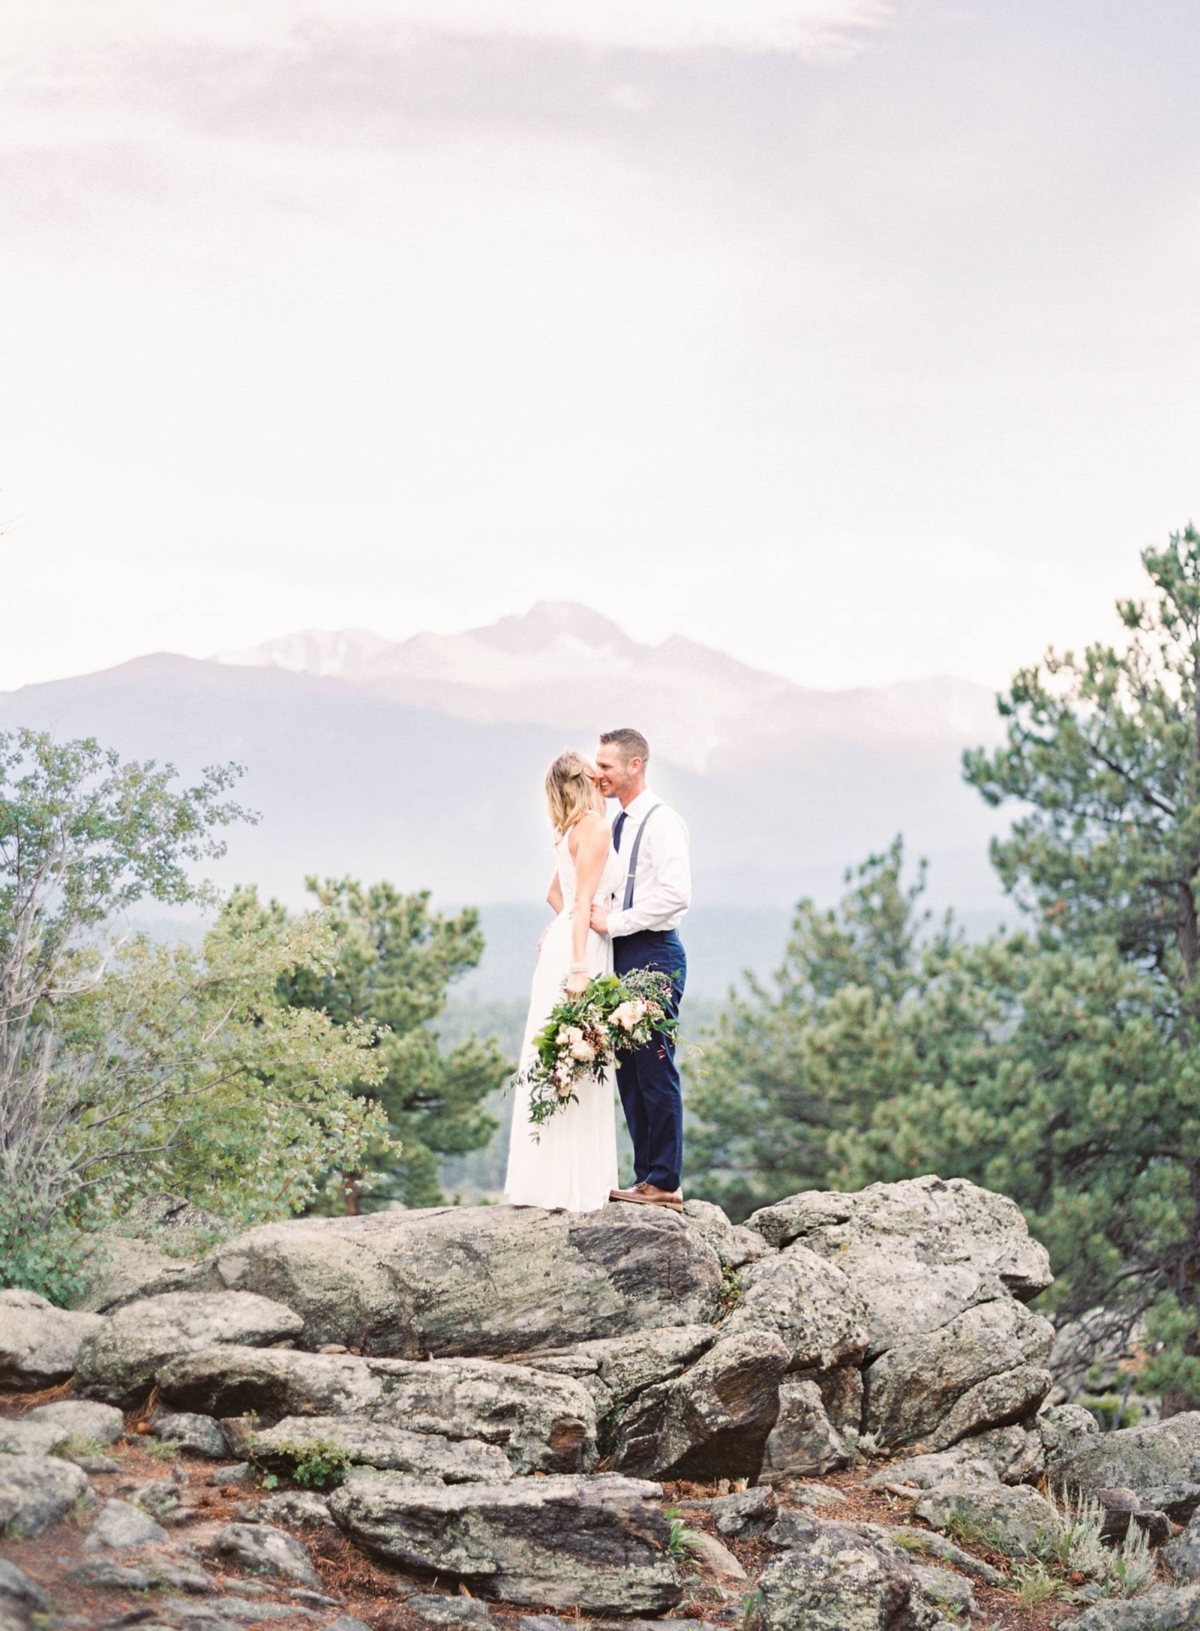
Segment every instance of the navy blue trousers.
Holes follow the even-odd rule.
[[[681,1090],[674,1045],[658,1035],[646,1045],[621,1055],[617,1071],[618,1086],[633,1145],[635,1180],[672,1192],[680,1187],[683,1149],[683,1118]],[[642,931],[613,939],[614,969],[619,976],[644,967],[668,974],[672,982],[671,1013],[677,1016],[686,978],[686,956],[677,932],[671,931]]]

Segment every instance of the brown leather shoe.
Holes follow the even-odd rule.
[[[610,1191],[610,1199],[648,1205],[660,1206],[682,1212],[683,1202],[681,1191],[667,1192],[643,1181],[627,1191],[618,1189]]]

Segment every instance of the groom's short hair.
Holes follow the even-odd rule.
[[[649,745],[646,739],[640,732],[631,728],[622,728],[600,734],[600,742],[604,745],[610,745],[618,747],[626,763],[634,757],[640,758],[644,763],[649,761],[650,753]]]

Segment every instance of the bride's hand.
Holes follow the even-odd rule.
[[[589,976],[585,970],[573,971],[569,974],[565,984],[565,989],[568,995],[575,996],[582,994],[589,983]]]

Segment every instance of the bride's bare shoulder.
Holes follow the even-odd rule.
[[[611,841],[611,831],[604,816],[596,812],[588,811],[579,817],[571,829],[568,842],[573,857],[577,855],[581,846],[593,851],[607,846]]]

